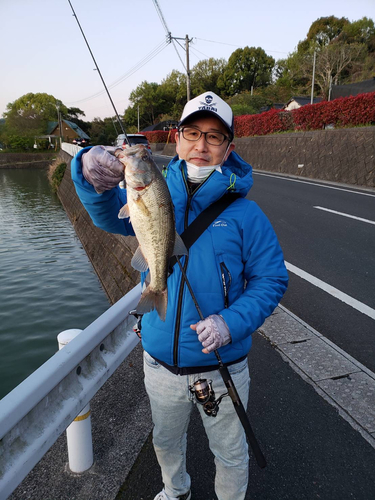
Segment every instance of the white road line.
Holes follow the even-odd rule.
[[[287,262],[284,263],[289,271],[321,289],[338,299],[362,313],[366,315],[375,320],[375,310],[353,298],[321,280],[297,267]]]
[[[347,214],[336,211],[322,207],[318,206],[314,206],[313,208],[314,208],[328,212],[339,215],[343,216],[360,221],[375,225],[375,221],[370,220]]]
[[[312,182],[295,179],[288,177],[284,177],[280,175],[274,174],[267,174],[253,171],[253,174],[270,177],[293,182],[309,184],[310,186],[314,186],[347,192],[352,194],[356,194],[366,196],[375,197],[375,194],[363,192],[361,191],[356,191],[348,189],[335,187],[335,186],[320,184],[318,182],[310,181]]]

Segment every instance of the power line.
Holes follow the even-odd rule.
[[[118,85],[131,76],[140,69],[146,64],[160,53],[170,42],[168,41],[163,41],[141,60],[129,70],[108,86],[109,89],[111,89]],[[102,90],[94,94],[85,98],[75,101],[68,102],[67,104],[75,104],[83,102],[93,99],[101,95],[106,91]]]
[[[239,48],[242,48],[242,46],[231,44],[223,42],[216,41],[194,37],[195,39],[212,43],[214,43],[226,45]],[[288,54],[288,52],[285,52],[268,49],[263,49],[264,51],[277,53],[284,54]]]
[[[160,7],[157,1],[158,0],[153,0],[154,5],[157,12],[169,39],[172,43],[179,58],[186,72],[187,68],[183,62],[182,58],[181,58],[176,46],[175,43],[176,38],[171,37],[171,32],[168,27],[165,20]]]

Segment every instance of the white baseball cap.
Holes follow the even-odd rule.
[[[230,139],[232,140],[234,136],[234,116],[231,107],[223,100],[213,92],[208,91],[187,102],[185,106],[178,126],[182,126],[187,119],[199,113],[206,112],[210,113],[218,118],[224,125],[227,128],[231,135]]]

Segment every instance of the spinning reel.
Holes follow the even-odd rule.
[[[194,384],[189,386],[190,392],[195,395],[197,403],[203,406],[203,409],[206,415],[216,417],[219,410],[219,405],[224,397],[229,395],[228,393],[224,393],[217,399],[215,399],[215,393],[212,387],[212,380],[202,379],[198,379]]]

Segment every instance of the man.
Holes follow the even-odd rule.
[[[211,380],[216,397],[226,392],[226,388],[217,369],[218,365],[214,350],[218,348],[222,359],[227,366],[243,404],[246,409],[250,382],[247,359],[251,344],[251,335],[273,311],[286,289],[288,279],[281,250],[274,232],[267,218],[255,203],[244,198],[252,185],[251,167],[234,152],[233,114],[230,107],[213,92],[207,92],[186,103],[176,135],[176,155],[168,165],[166,179],[174,205],[177,233],[181,233],[204,209],[230,190],[241,194],[203,233],[189,250],[189,254],[183,261],[187,276],[205,318],[201,321],[177,264],[168,279],[168,304],[166,321],[161,321],[156,311],[145,314],[142,320],[142,342],[144,349],[145,384],[150,401],[154,426],[153,437],[154,448],[161,468],[164,487],[154,500],[187,500],[191,499],[190,478],[186,470],[186,433],[195,396],[189,388],[200,378]],[[82,150],[72,162],[72,175],[78,194],[96,225],[108,231],[126,235],[134,234],[128,219],[117,219],[118,210],[125,204],[126,192],[117,186],[123,178],[123,165],[101,146],[89,150]],[[245,498],[248,481],[248,451],[245,434],[229,397],[222,400],[216,417],[206,415],[202,406],[198,406],[216,463],[215,490],[219,500],[240,500]]]

